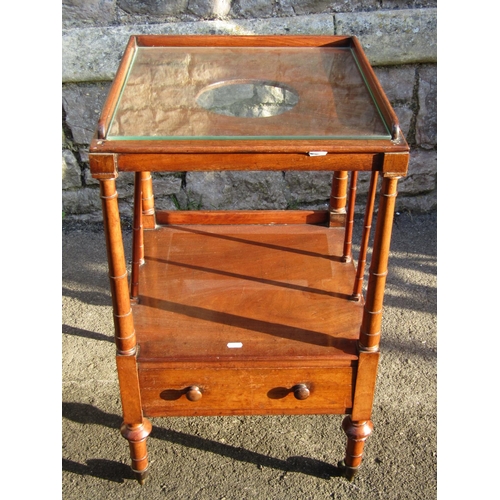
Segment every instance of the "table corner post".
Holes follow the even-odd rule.
[[[381,329],[383,304],[388,267],[389,254],[393,223],[398,180],[400,176],[385,173],[382,182],[373,246],[373,250],[369,273],[365,304],[364,308],[359,341],[360,350],[364,352],[376,352],[379,348]]]
[[[334,171],[333,173],[329,209],[330,214],[329,221],[329,227],[344,227],[346,223],[347,211],[346,212],[347,196],[348,171]]]
[[[116,187],[116,179],[118,175],[116,154],[91,154],[89,158],[91,170],[93,177],[99,180],[107,254],[115,333],[116,359],[123,414],[123,423],[121,427],[121,434],[128,440],[132,462],[132,468],[139,483],[143,484],[145,479],[148,467],[148,462],[146,446],[146,439],[151,431],[151,424],[143,415],[140,395],[137,359],[137,349],[136,336],[132,312],[128,279],[118,203],[118,195]]]

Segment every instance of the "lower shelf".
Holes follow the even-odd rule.
[[[139,271],[139,302],[133,305],[134,321],[139,348],[138,361],[142,403],[145,415],[153,416],[170,415],[278,414],[287,413],[345,413],[350,411],[358,356],[356,347],[364,303],[351,300],[355,274],[354,264],[342,262],[343,229],[305,224],[278,225],[191,225],[162,227],[144,232],[145,263]],[[301,384],[308,388],[309,396],[305,399],[296,399],[294,389]],[[199,387],[201,398],[191,402],[186,396],[190,386]]]

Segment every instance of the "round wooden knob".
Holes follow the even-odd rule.
[[[199,387],[197,386],[190,386],[187,390],[186,392],[186,396],[188,400],[194,402],[200,400],[202,397],[202,393]]]
[[[308,398],[310,394],[310,391],[308,387],[304,384],[300,384],[294,387],[294,395],[296,399],[300,400],[304,400]]]

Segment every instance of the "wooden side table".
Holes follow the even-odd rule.
[[[343,424],[348,439],[343,468],[351,480],[361,463],[364,443],[372,430],[371,416],[378,361],[383,302],[398,177],[406,175],[410,152],[394,114],[355,36],[131,36],[106,102],[90,150],[90,172],[100,183],[114,317],[117,365],[123,411],[122,435],[129,441],[133,469],[140,484],[144,481],[148,467],[146,439],[152,428],[147,417],[164,416],[283,414],[346,414]],[[211,171],[333,171],[329,210],[155,211],[151,172]],[[115,179],[122,170],[135,172],[133,243],[130,282],[124,255]],[[357,263],[351,253],[357,176],[359,172],[372,172]],[[366,291],[363,285],[373,213],[378,212]]]

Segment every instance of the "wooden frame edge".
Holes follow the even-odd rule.
[[[128,42],[116,74],[111,86],[98,122],[97,129],[97,140],[103,140],[106,138],[107,133],[110,122],[123,86],[137,47],[136,36],[131,36]]]

